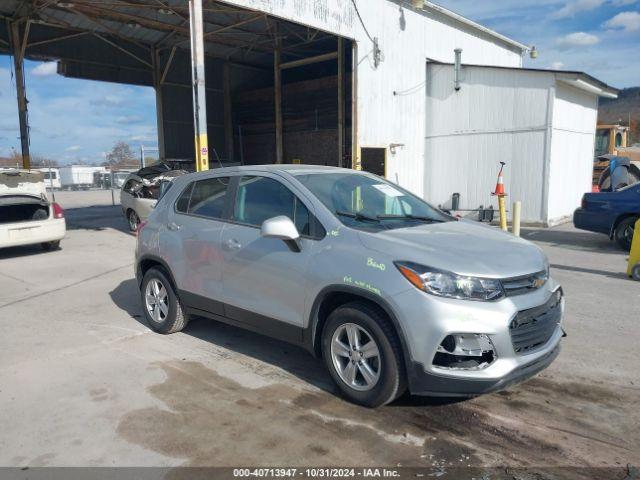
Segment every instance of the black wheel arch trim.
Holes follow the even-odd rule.
[[[356,287],[339,284],[327,286],[320,291],[313,302],[309,318],[309,322],[307,326],[304,330],[304,342],[306,349],[310,351],[314,356],[318,357],[318,352],[316,348],[317,327],[318,327],[320,307],[322,303],[329,294],[340,293],[351,294],[362,298],[375,304],[385,312],[390,320],[398,336],[402,349],[403,359],[407,373],[412,364],[410,352],[406,340],[406,336],[402,327],[397,317],[388,302],[380,296]]]
[[[149,254],[146,254],[137,260],[136,267],[136,272],[138,287],[140,288],[142,284],[143,276],[141,269],[141,265],[146,261],[153,262],[159,264],[165,271],[168,276],[174,290],[177,295],[177,286],[171,270],[168,265],[164,260],[157,256]]]

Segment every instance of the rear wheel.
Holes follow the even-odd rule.
[[[140,220],[138,216],[135,211],[130,209],[128,212],[127,217],[129,227],[130,231],[135,232],[137,229],[140,222]]]
[[[634,266],[632,270],[632,278],[637,281],[640,281],[640,263]]]
[[[45,242],[41,243],[41,247],[46,251],[57,250],[60,248],[60,242],[59,240],[57,241]]]
[[[617,243],[622,249],[626,251],[630,251],[634,233],[634,228],[637,221],[639,217],[629,217],[622,220],[617,226],[614,233],[614,238]]]
[[[165,334],[175,333],[182,330],[188,322],[188,317],[183,308],[181,303],[174,290],[172,285],[164,271],[155,267],[148,270],[144,276],[141,288],[141,296],[145,317],[150,327],[157,332]]]
[[[330,314],[322,333],[322,349],[324,361],[334,381],[344,396],[355,403],[369,407],[377,407],[391,402],[403,393],[406,387],[405,373],[399,341],[395,332],[387,318],[376,309],[364,302],[353,302],[340,307]]]

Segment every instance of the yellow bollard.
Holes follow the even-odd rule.
[[[634,230],[634,234],[631,247],[627,271],[627,275],[635,280],[640,280],[640,218],[635,224]]]
[[[498,198],[499,209],[500,221],[500,226],[503,231],[508,231],[507,224],[506,208],[506,204],[505,195],[499,195]]]
[[[521,218],[521,201],[517,201],[513,203],[512,218],[512,231],[515,236],[520,236]]]

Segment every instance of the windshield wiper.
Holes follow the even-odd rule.
[[[388,219],[405,219],[418,220],[425,221],[433,223],[442,223],[444,220],[436,219],[431,217],[414,215],[408,214],[403,215],[377,215],[377,219],[381,220]]]
[[[355,220],[372,222],[376,223],[380,223],[380,220],[377,218],[368,216],[359,212],[356,213],[337,210],[335,213],[336,215],[343,216],[355,219]]]

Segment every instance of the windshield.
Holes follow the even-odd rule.
[[[426,223],[450,221],[450,217],[402,188],[372,174],[346,171],[334,173],[302,173],[293,175],[306,187],[347,226],[372,230],[379,230],[410,227]]]
[[[595,158],[605,154],[609,153],[609,131],[605,129],[599,129],[596,131],[595,144]]]

